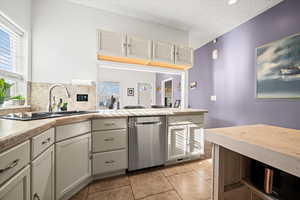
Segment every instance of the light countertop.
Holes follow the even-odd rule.
[[[251,125],[249,126],[241,126],[224,128],[210,129],[206,129],[205,133],[206,135],[206,139],[211,142],[251,158],[260,161],[269,165],[283,170],[299,177],[300,177],[300,130],[291,129],[273,126],[265,125]]]
[[[209,112],[207,110],[195,109],[130,109],[126,110],[104,110],[97,113],[86,114],[71,116],[30,121],[20,121],[12,120],[0,119],[0,152],[12,147],[29,139],[52,127],[62,125],[83,121],[92,119],[103,118],[121,117],[142,116],[153,116],[164,115],[168,116],[173,115],[201,114]]]

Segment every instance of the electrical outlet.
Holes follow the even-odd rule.
[[[77,94],[77,101],[80,102],[87,102],[88,100],[88,94]]]
[[[218,98],[214,95],[215,96],[211,96],[210,99],[212,101],[216,101],[217,99]]]

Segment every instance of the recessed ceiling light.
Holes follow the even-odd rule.
[[[239,1],[237,0],[228,0],[228,5],[233,5],[237,3]]]

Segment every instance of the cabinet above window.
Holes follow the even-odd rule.
[[[101,30],[98,30],[98,60],[99,60],[128,63],[133,64],[139,64],[144,65],[161,67],[168,68],[180,69],[185,70],[191,68],[193,64],[193,49],[188,47],[184,47],[177,45],[161,41],[149,40],[142,38],[136,37],[131,35]]]

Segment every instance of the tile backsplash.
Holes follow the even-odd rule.
[[[62,84],[66,87],[67,87],[71,95],[71,98],[67,98],[66,94],[65,89],[61,87],[57,87],[53,89],[52,96],[56,96],[56,103],[58,102],[61,97],[63,101],[68,103],[68,110],[95,110],[96,108],[96,86],[94,85],[89,86],[85,85]],[[31,105],[31,109],[33,112],[38,111],[47,111],[48,105],[48,101],[49,87],[54,84],[52,83],[36,82],[30,82],[29,85],[30,90],[29,99],[29,104]],[[86,102],[77,102],[76,99],[77,94],[88,94],[88,101]]]

